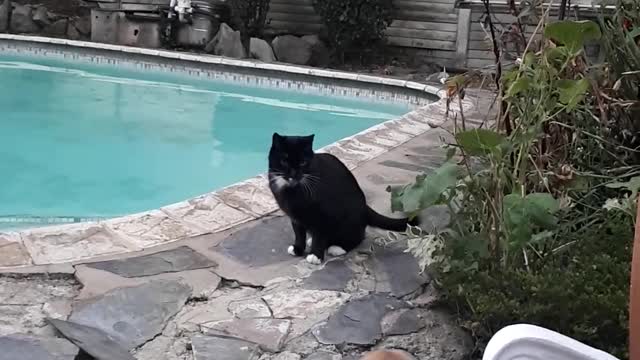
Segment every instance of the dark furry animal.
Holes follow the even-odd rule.
[[[320,264],[324,258],[325,251],[334,256],[342,255],[358,246],[364,238],[367,225],[393,231],[404,231],[408,224],[417,225],[418,221],[411,221],[407,218],[395,219],[384,216],[376,212],[367,205],[365,196],[355,178],[345,165],[333,155],[323,153],[315,154],[312,147],[314,136],[284,136],[274,133],[269,154],[269,182],[270,188],[280,208],[290,217],[295,235],[295,242],[287,251],[293,256],[303,256],[305,249],[307,232],[312,237],[310,253],[306,259],[309,263]]]

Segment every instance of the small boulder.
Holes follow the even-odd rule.
[[[49,36],[61,37],[67,35],[68,20],[64,18],[59,20],[58,20],[47,26],[43,29],[43,34]]]
[[[250,38],[250,54],[252,58],[257,59],[264,62],[275,62],[276,60],[273,50],[269,44],[264,40],[257,38]]]
[[[330,60],[330,55],[329,50],[327,47],[318,35],[306,35],[301,38],[312,46],[312,52],[310,60],[309,65],[316,67],[328,67]]]
[[[81,39],[81,35],[74,25],[72,23],[68,23],[66,34],[67,38],[71,40],[79,40]]]
[[[312,46],[306,41],[298,37],[291,35],[283,35],[275,38],[272,43],[273,50],[278,60],[283,62],[300,65],[305,65],[309,63],[312,53]]]
[[[30,6],[26,5],[15,4],[10,20],[10,30],[15,33],[35,33],[39,32],[40,28],[33,20],[32,16],[33,14],[32,8]]]
[[[78,17],[73,20],[73,24],[78,32],[82,35],[85,36],[90,36],[91,34],[91,21],[89,17],[87,16],[81,16],[83,17]]]
[[[5,32],[9,30],[9,20],[12,9],[11,1],[9,0],[5,0],[4,2],[0,4],[0,32]]]
[[[225,23],[222,23],[215,37],[206,45],[205,50],[207,53],[211,53],[215,55],[237,58],[245,58],[246,56],[245,50],[242,44],[240,33],[239,31],[235,31]]]
[[[33,16],[32,18],[35,23],[42,27],[44,27],[50,24],[51,24],[51,20],[50,20],[48,11],[47,10],[44,6],[38,6],[33,12]]]

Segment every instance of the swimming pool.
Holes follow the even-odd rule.
[[[162,73],[141,72],[110,67],[37,58],[0,55],[0,80],[3,89],[0,100],[0,227],[7,226],[6,218],[83,217],[113,217],[156,208],[220,188],[266,171],[266,157],[272,133],[295,134],[315,133],[318,148],[408,112],[407,105],[391,105],[227,84]]]

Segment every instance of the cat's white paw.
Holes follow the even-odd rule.
[[[321,260],[315,255],[314,254],[310,254],[306,257],[306,261],[311,264],[315,265],[319,265],[321,264]]]
[[[294,246],[292,245],[290,246],[289,246],[287,250],[288,254],[293,255],[291,256],[296,256]]]
[[[338,246],[330,246],[327,251],[329,255],[334,257],[341,256],[347,253],[346,252],[343,248],[342,248]]]
[[[308,236],[306,240],[306,246],[307,248],[311,248],[312,244],[312,240],[313,240],[311,236]]]

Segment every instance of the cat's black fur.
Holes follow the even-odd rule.
[[[394,219],[378,214],[366,204],[365,196],[355,178],[345,165],[333,155],[324,153],[314,153],[312,148],[314,136],[284,136],[274,133],[269,154],[269,180],[270,188],[280,208],[290,217],[295,235],[295,241],[293,248],[295,255],[300,256],[304,255],[307,231],[312,237],[311,253],[322,262],[326,250],[333,245],[340,247],[347,252],[358,246],[364,238],[367,225],[393,231],[405,231],[408,223],[417,226],[417,219],[410,222],[408,218]]]

